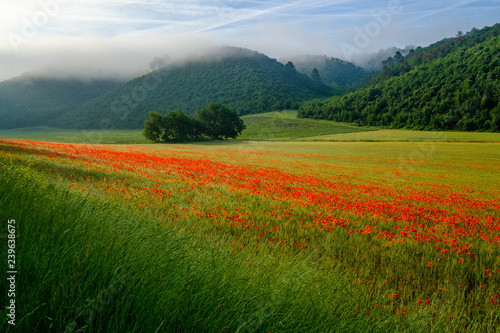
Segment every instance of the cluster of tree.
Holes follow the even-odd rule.
[[[185,141],[189,139],[195,140],[205,135],[217,139],[221,139],[236,138],[246,127],[243,121],[236,112],[230,110],[227,106],[217,103],[212,103],[207,106],[197,111],[194,117],[189,116],[182,111],[171,111],[163,116],[158,112],[149,112],[149,119],[145,121],[143,133],[146,139],[156,142],[179,141]]]
[[[475,29],[471,33],[432,45],[428,48],[415,50],[404,57],[399,54],[386,62],[384,68],[375,79],[376,83],[341,97],[335,97],[325,100],[313,100],[304,104],[299,110],[298,116],[319,119],[326,119],[363,125],[422,130],[431,130],[500,131],[500,24],[479,31]]]
[[[98,128],[104,119],[109,119],[115,128],[141,128],[150,110],[183,110],[190,116],[204,106],[214,101],[222,103],[241,115],[253,113],[259,113],[292,108],[297,109],[303,102],[312,98],[324,98],[332,96],[330,88],[323,84],[316,84],[309,76],[287,68],[281,63],[262,54],[248,50],[233,48],[221,48],[219,56],[193,58],[181,63],[169,63],[163,67],[159,64],[158,69],[144,76],[137,78],[61,117],[53,124],[60,127],[89,128]]]
[[[0,82],[0,129],[6,129],[24,127],[40,126],[48,124],[51,120],[60,115],[70,111],[100,95],[118,86],[121,82],[114,80],[99,79],[87,80],[82,80],[71,78],[54,78],[50,77],[50,73],[46,73],[47,77],[42,76],[34,73],[28,73],[19,77]]]

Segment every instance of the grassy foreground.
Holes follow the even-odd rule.
[[[16,301],[16,329],[23,331],[102,332],[412,332],[494,332],[500,323],[498,301],[500,268],[499,245],[500,206],[499,143],[429,142],[254,142],[238,141],[167,145],[82,145],[0,140],[0,201],[3,236],[7,234],[5,221],[16,219],[18,279]],[[2,312],[2,329],[14,331]],[[9,289],[3,275],[0,288]]]
[[[111,203],[104,203],[92,196],[73,193],[45,180],[30,168],[3,164],[0,173],[0,200],[2,221],[15,218],[17,231],[16,246],[18,271],[16,305],[16,326],[8,325],[5,307],[2,302],[0,327],[3,332],[267,332],[353,331],[357,330],[380,331],[380,327],[404,328],[409,324],[392,320],[377,324],[373,318],[357,315],[359,304],[370,304],[369,296],[352,292],[354,287],[339,267],[324,271],[316,268],[310,254],[264,244],[257,250],[253,248],[239,248],[237,256],[224,234],[209,237],[186,230],[185,225],[171,225],[167,228],[150,217],[141,217],[128,209]],[[2,290],[8,289],[4,269],[0,285]],[[2,240],[6,237],[6,224],[2,223]],[[2,241],[2,253],[6,253],[6,244]]]

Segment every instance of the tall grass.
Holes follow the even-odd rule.
[[[18,327],[21,331],[100,332],[383,332],[494,332],[500,323],[499,303],[491,303],[499,285],[500,263],[496,247],[480,240],[473,242],[477,259],[470,259],[467,266],[458,262],[458,254],[448,255],[451,259],[438,262],[441,256],[433,243],[387,242],[373,233],[363,234],[339,227],[327,232],[316,227],[315,206],[295,206],[293,213],[304,225],[267,215],[279,205],[289,209],[290,199],[278,200],[234,191],[217,178],[201,187],[191,187],[194,182],[154,162],[148,169],[137,164],[131,172],[118,172],[111,162],[123,163],[118,157],[98,158],[99,146],[91,151],[96,161],[107,161],[101,165],[81,163],[76,152],[62,156],[28,146],[16,150],[14,145],[4,144],[0,161],[0,219],[16,219],[18,228]],[[392,172],[401,170],[396,156],[409,151],[409,143],[322,143],[297,143],[291,155],[283,142],[266,146],[273,151],[244,161],[262,166],[297,162],[311,174],[320,175],[329,164],[342,166],[323,176],[345,185],[355,181],[370,185],[381,171]],[[441,184],[432,177],[453,169],[446,181],[461,189],[467,183],[465,199],[482,199],[489,188],[494,201],[498,196],[494,178],[496,165],[495,145],[483,145],[481,152],[464,160],[455,157],[478,144],[429,144],[422,145],[421,152],[428,152],[406,169],[405,182],[411,181],[424,195],[426,187]],[[222,180],[229,180],[231,163],[247,156],[251,148],[240,147],[223,150],[217,145],[158,147],[144,161],[163,153],[168,156],[204,154],[204,165],[196,173],[206,171],[211,160],[232,159]],[[254,221],[265,223],[271,218],[280,228],[280,236],[273,244],[242,226],[215,222],[205,213],[240,210],[243,204]],[[352,219],[360,229],[370,224],[370,216],[358,217],[346,213],[338,216]],[[157,194],[140,193],[140,189],[157,188],[173,194],[159,203]],[[378,225],[388,230],[407,226],[403,220],[390,220]],[[364,176],[343,180],[343,173],[353,169]],[[7,323],[5,313],[1,313],[2,329],[14,331]],[[409,190],[400,181],[389,186],[399,191]],[[284,182],[286,187],[305,186],[307,176],[302,183]],[[291,245],[292,241],[310,244],[306,249]],[[345,159],[322,157],[328,151]],[[478,175],[488,179],[488,187],[477,179]],[[487,213],[498,219],[498,211],[493,208]],[[481,170],[472,168],[469,160],[480,164]],[[1,279],[1,290],[7,290],[6,279]],[[121,183],[133,180],[128,188],[122,188]],[[275,197],[282,186],[271,189]],[[356,198],[361,199],[368,193],[358,192]],[[458,201],[456,207],[452,205],[445,209],[461,209]],[[171,166],[183,165],[178,158]],[[487,278],[485,268],[494,269]],[[135,148],[121,147],[129,153]],[[289,244],[278,243],[283,237]],[[407,203],[419,202],[416,197]]]
[[[366,316],[355,315],[358,304],[367,303],[363,295],[354,293],[347,279],[341,271],[334,269],[325,274],[312,266],[307,254],[286,252],[270,247],[262,247],[257,254],[254,250],[243,250],[236,256],[225,247],[211,244],[222,240],[213,239],[201,241],[179,230],[168,228],[109,203],[102,203],[90,197],[70,193],[40,179],[29,168],[12,167],[1,170],[0,204],[2,221],[15,218],[17,226],[17,257],[18,273],[16,302],[17,306],[16,326],[8,325],[3,305],[1,316],[2,331],[11,332],[272,332],[375,331],[386,326]],[[4,275],[1,284],[2,292],[8,289]]]

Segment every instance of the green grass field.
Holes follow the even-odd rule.
[[[499,298],[500,288],[500,134],[481,133],[389,131],[335,132],[286,140],[295,131],[284,125],[283,133],[260,140],[209,141],[179,144],[144,144],[138,131],[104,132],[90,139],[83,131],[23,130],[0,131],[0,152],[0,217],[4,222],[0,231],[2,253],[7,253],[8,221],[15,220],[16,326],[8,325],[8,311],[2,302],[0,328],[2,332],[356,332],[496,332],[500,324]],[[268,116],[272,124],[290,124],[293,112],[249,116],[265,133]],[[2,270],[0,288],[8,291],[7,269]],[[24,142],[16,139],[66,143]]]
[[[44,127],[35,127],[31,128],[25,128],[6,130],[0,130],[0,138],[5,138],[38,141],[70,143],[101,144],[143,144],[149,142],[144,137],[141,130],[78,130],[56,129]]]
[[[296,118],[297,111],[282,111],[243,116],[247,129],[243,131],[238,140],[259,141],[355,141],[366,142],[389,141],[399,141],[416,142],[420,141],[451,142],[500,142],[500,133],[454,132],[437,132],[394,130],[380,130],[375,128],[357,127],[345,124],[321,120],[302,119]],[[141,130],[68,130],[37,127],[0,131],[0,138],[21,139],[27,140],[68,143],[107,144],[144,144],[149,142],[143,137]]]
[[[376,131],[371,131],[345,134],[341,133],[332,135],[324,135],[307,137],[304,141],[362,141],[360,142],[381,141],[420,142],[432,141],[437,142],[500,142],[500,133],[462,132],[434,132],[420,131],[398,130],[378,130]]]
[[[239,139],[248,140],[293,140],[299,138],[307,138],[316,136],[363,132],[370,131],[371,129],[357,127],[344,124],[320,120],[300,119],[296,117],[297,111],[282,111],[253,115],[249,115],[242,117],[248,127],[242,133]]]

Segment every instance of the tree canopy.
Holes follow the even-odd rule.
[[[214,138],[219,139],[223,138],[227,140],[229,138],[235,138],[242,132],[245,127],[243,120],[238,115],[236,112],[230,110],[228,107],[218,103],[210,103],[207,107],[203,108],[196,113],[196,117],[203,123],[206,125],[206,134]]]
[[[147,139],[154,142],[159,142],[162,140],[164,132],[164,127],[163,116],[158,112],[149,112],[149,119],[145,121],[145,125],[144,127],[143,134],[145,137]]]
[[[243,121],[236,112],[230,110],[227,106],[217,103],[212,103],[198,111],[194,117],[189,116],[180,110],[171,111],[162,116],[159,112],[149,112],[149,119],[145,121],[143,133],[146,139],[156,142],[179,141],[185,141],[189,139],[197,139],[204,135],[217,139],[221,139],[236,138],[246,127]]]
[[[339,87],[354,86],[368,73],[366,71],[350,62],[330,57],[309,55],[305,56],[301,56],[290,59],[297,71],[310,76],[315,67],[316,68],[324,83],[337,87],[335,92],[340,91],[338,92],[344,91]]]

